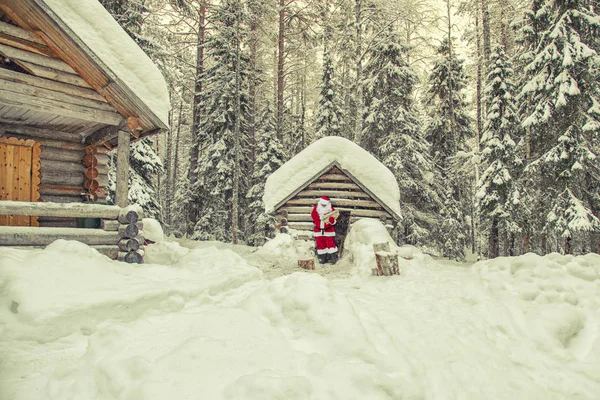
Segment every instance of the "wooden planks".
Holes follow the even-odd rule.
[[[333,206],[340,211],[350,211],[352,216],[368,217],[383,218],[391,218],[391,215],[385,211],[377,210],[355,209],[343,207],[337,207]],[[312,207],[294,206],[289,206],[287,207],[283,206],[278,211],[286,210],[289,216],[293,214],[302,214],[310,216],[311,210],[312,212]]]
[[[30,63],[52,69],[69,74],[76,75],[76,73],[70,66],[60,59],[48,57],[48,56],[38,54],[12,47],[4,44],[0,44],[0,54],[6,57],[18,62],[20,61]]]
[[[304,190],[300,192],[295,196],[302,198],[305,197],[313,198],[315,204],[320,197],[324,195],[333,198],[357,198],[370,199],[369,195],[363,192],[353,191],[348,190],[344,191],[336,190]]]
[[[40,150],[38,144],[31,140],[21,140],[14,138],[0,138],[0,200],[9,201],[9,200],[22,201],[36,201],[39,197],[38,186],[39,188],[39,156]],[[33,218],[19,214],[14,214],[8,213],[0,216],[0,226],[37,226],[37,218]]]
[[[51,80],[4,69],[0,68],[0,78],[6,80],[14,82],[18,82],[41,88],[49,89],[77,97],[89,99],[101,102],[107,103],[106,99],[99,94],[94,89],[80,87]]]
[[[34,230],[23,226],[7,226],[0,229],[0,245],[10,246],[26,244],[30,246],[43,246],[48,245],[59,239],[74,240],[90,245],[116,245],[120,239],[119,233],[105,231],[101,229],[73,228],[39,227]]]
[[[370,200],[343,199],[341,198],[331,198],[332,205],[336,208],[341,207],[361,207],[370,208],[378,210],[384,210],[377,202]],[[286,203],[286,206],[307,205],[315,205],[315,200],[311,198],[297,198],[290,200]]]
[[[347,189],[359,191],[362,189],[359,186],[353,183],[339,182],[315,182],[308,185],[307,188],[310,190],[333,189]]]
[[[14,25],[0,21],[0,43],[31,52],[33,52],[51,57],[56,57],[56,53],[49,48],[39,37],[32,32],[23,29]]]
[[[30,109],[56,115],[66,116],[88,121],[103,123],[109,125],[120,125],[123,121],[123,117],[118,113],[65,102],[56,98],[41,97],[27,93],[20,93],[12,90],[5,85],[0,86],[0,103],[6,105]]]
[[[37,216],[60,217],[71,217],[94,218],[117,219],[122,209],[117,206],[79,203],[67,204],[44,202],[35,203],[18,201],[0,201],[0,215],[16,215]]]

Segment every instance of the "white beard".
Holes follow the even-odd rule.
[[[329,203],[325,206],[323,207],[320,202],[317,205],[317,212],[320,218],[322,219],[323,215],[324,215],[332,211],[332,208],[331,203]]]

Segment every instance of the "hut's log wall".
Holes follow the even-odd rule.
[[[29,248],[45,246],[59,239],[74,240],[90,245],[111,258],[131,263],[143,263],[144,252],[143,247],[144,242],[142,216],[139,212],[139,208],[131,206],[123,208],[116,206],[89,204],[40,203],[17,201],[0,201],[0,215],[38,216],[40,221],[46,223],[44,227],[36,228],[17,226],[0,226],[0,246],[16,246]],[[76,217],[91,218],[102,218],[101,227],[96,229],[76,227]]]
[[[40,143],[42,151],[40,155],[40,183],[39,190],[41,202],[72,203],[85,202],[89,191],[85,186],[87,179],[86,173],[91,173],[84,164],[87,154],[80,135],[72,133],[19,125],[0,123],[0,136],[13,137],[21,139],[32,139]],[[96,148],[97,154],[93,155],[93,170],[94,180],[98,183],[97,201],[104,201],[107,195],[108,177],[108,158],[107,151],[102,148]],[[48,220],[46,216],[39,219],[40,227],[75,227],[74,215],[67,219],[55,220]]]
[[[301,232],[299,237],[306,239],[310,238],[313,225],[310,213],[320,197],[324,195],[330,197],[334,207],[341,211],[350,211],[352,223],[361,218],[370,218],[379,219],[388,227],[392,227],[394,221],[392,215],[366,193],[337,167],[333,167],[314,181],[288,201],[276,211],[278,224]]]

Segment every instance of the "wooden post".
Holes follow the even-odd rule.
[[[117,162],[116,175],[116,191],[115,196],[117,205],[121,207],[126,207],[128,204],[128,188],[129,170],[130,162],[129,164],[130,144],[130,133],[126,131],[119,131],[118,136]]]
[[[298,260],[298,265],[302,268],[306,270],[315,270],[314,259],[310,258],[311,259],[304,259]]]
[[[373,275],[382,276],[399,275],[399,271],[398,258],[397,253],[389,251],[391,250],[388,242],[373,244],[373,248],[375,253],[376,258],[377,268],[373,269],[372,270]]]

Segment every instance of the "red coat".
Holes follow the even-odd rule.
[[[329,217],[328,221],[321,221],[320,217],[317,211],[317,205],[315,205],[312,210],[311,215],[313,222],[315,226],[313,231],[315,237],[324,236],[335,236],[335,230],[334,226],[336,219],[332,217]],[[332,211],[336,210],[332,205],[331,210]]]

